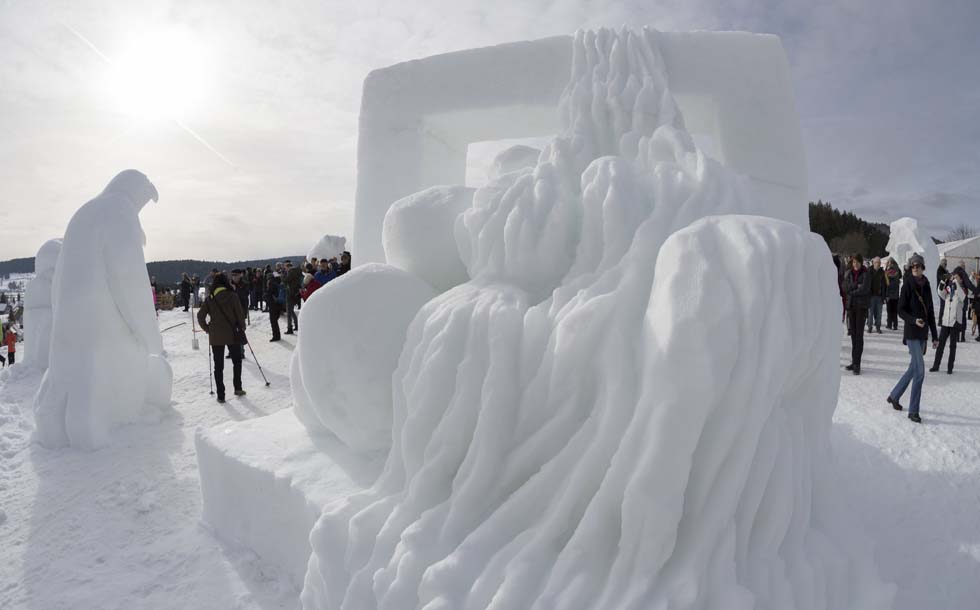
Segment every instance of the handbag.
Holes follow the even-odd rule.
[[[920,290],[917,290],[913,285],[913,291],[916,295],[919,301],[923,308],[924,315],[928,316],[928,308],[923,298]],[[923,346],[922,350],[924,356],[927,352],[928,341],[923,341]],[[925,320],[927,324],[929,320]]]
[[[225,313],[222,307],[215,302],[215,307],[220,313],[223,319],[232,327],[233,335],[233,340],[235,341],[235,345],[246,345],[248,342],[244,329],[237,324],[232,324]]]

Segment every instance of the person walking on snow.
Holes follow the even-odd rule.
[[[886,328],[894,330],[898,330],[898,324],[897,305],[900,294],[901,282],[901,270],[897,263],[893,258],[889,258],[885,275],[886,288],[885,292],[887,317],[886,324]]]
[[[197,318],[202,330],[208,334],[214,362],[214,374],[217,393],[217,402],[225,403],[225,387],[223,379],[224,358],[226,346],[231,356],[233,367],[233,377],[234,395],[239,396],[247,395],[242,386],[242,372],[243,346],[246,341],[244,332],[245,324],[245,317],[239,298],[230,288],[227,277],[222,273],[217,273],[213,276],[211,293],[198,311]]]
[[[2,344],[6,349],[7,357],[6,364],[11,366],[15,364],[16,356],[16,350],[17,334],[13,327],[13,323],[8,324],[8,325],[5,333],[0,333],[3,339]],[[2,324],[0,324],[0,328],[2,328]]]
[[[191,281],[187,273],[182,273],[182,277],[179,288],[181,300],[184,307],[183,311],[187,312],[190,305],[190,296],[192,288]]]
[[[294,267],[291,262],[287,260],[285,264],[286,274],[283,282],[286,288],[285,303],[287,318],[287,329],[285,334],[289,335],[294,334],[294,329],[298,333],[298,319],[295,309],[300,300],[300,291],[302,287],[302,272],[299,267]]]
[[[863,264],[863,256],[857,252],[851,259],[851,266],[844,274],[844,290],[847,297],[847,311],[849,328],[852,345],[852,363],[845,368],[860,376],[864,341],[864,327],[870,300],[870,274]]]
[[[272,336],[269,342],[276,342],[281,340],[279,321],[282,311],[283,303],[279,300],[280,296],[281,280],[278,272],[271,272],[268,282],[265,297],[267,308],[269,314]]]
[[[967,315],[970,303],[969,295],[976,292],[977,287],[970,279],[966,269],[966,261],[960,260],[957,266],[952,272],[959,277],[961,287],[963,288],[967,295],[962,305],[962,315],[963,323],[960,329],[960,336],[959,340],[961,343],[966,341],[966,325]]]
[[[874,256],[872,268],[868,271],[870,279],[870,294],[869,313],[867,323],[867,329],[868,333],[872,333],[872,326],[881,335],[881,319],[883,300],[885,296],[886,288],[885,272],[881,265],[881,259]]]
[[[956,345],[959,341],[960,331],[965,324],[965,320],[962,316],[963,304],[967,301],[966,290],[958,274],[954,272],[939,284],[938,292],[942,300],[940,315],[940,326],[939,342],[936,352],[933,365],[929,372],[935,372],[939,370],[947,340],[949,340],[949,355],[947,373],[952,375],[956,353]]]
[[[924,356],[926,349],[926,342],[931,332],[934,349],[938,346],[934,312],[930,285],[925,275],[924,260],[920,255],[916,254],[910,258],[910,275],[908,280],[903,283],[898,304],[899,315],[904,322],[903,342],[907,345],[910,356],[910,363],[906,371],[887,397],[887,401],[896,410],[903,410],[900,400],[911,382],[912,388],[909,406],[909,419],[916,423],[922,423],[919,415],[921,393],[924,376]]]

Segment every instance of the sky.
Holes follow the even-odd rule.
[[[303,253],[324,233],[352,235],[358,112],[363,78],[372,69],[433,54],[498,43],[571,33],[581,27],[650,25],[663,30],[746,30],[780,35],[790,61],[808,161],[810,195],[878,222],[913,215],[937,238],[963,223],[980,229],[980,3],[976,0],[507,0],[207,1],[175,0],[87,1],[0,0],[0,260],[33,255],[43,241],[61,235],[75,209],[99,193],[115,173],[130,166],[146,173],[160,191],[160,200],[142,211],[147,260],[187,258],[233,260]]]

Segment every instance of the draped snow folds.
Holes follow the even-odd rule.
[[[829,432],[839,382],[837,300],[831,256],[821,240],[807,231],[805,198],[759,187],[758,177],[737,175],[738,148],[722,137],[725,166],[696,146],[671,87],[711,61],[673,53],[694,39],[648,31],[581,31],[571,43],[570,78],[561,97],[558,134],[541,152],[535,165],[501,174],[474,193],[431,191],[391,209],[402,218],[431,212],[434,224],[461,202],[452,231],[465,274],[437,288],[444,291],[420,305],[407,301],[403,311],[418,310],[406,328],[391,385],[391,448],[384,471],[371,489],[330,503],[311,534],[312,550],[302,597],[305,610],[601,610],[725,608],[882,609],[891,606],[892,588],[879,582],[865,539],[849,525],[831,478]],[[761,40],[747,35],[695,35],[700,45],[737,56]],[[388,263],[411,267],[428,255],[406,252],[403,239]],[[365,274],[393,267],[358,268],[336,283],[338,291]],[[778,165],[794,152],[772,147],[755,152]],[[384,222],[386,236],[403,233],[394,215]],[[360,167],[372,166],[371,145],[361,148]],[[752,87],[764,87],[774,76],[753,73]],[[745,126],[762,119],[746,108]],[[359,249],[370,240],[356,231]],[[442,234],[433,249],[445,251]],[[528,57],[532,73],[541,62]]]

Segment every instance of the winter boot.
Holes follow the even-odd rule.
[[[892,405],[893,409],[898,411],[902,411],[903,407],[898,401],[893,399],[889,396],[887,398],[887,402]]]
[[[921,419],[918,414],[919,413],[910,413],[908,417],[910,420],[916,423],[921,423]]]

